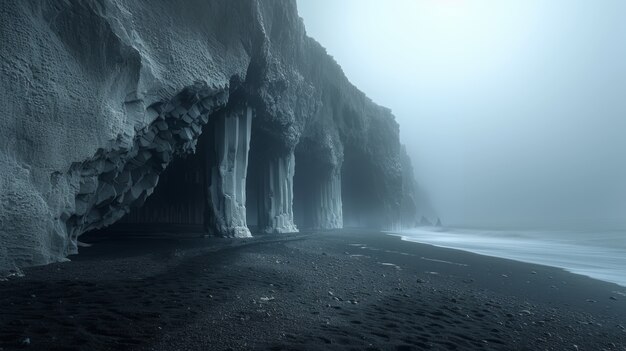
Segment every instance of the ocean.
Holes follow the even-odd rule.
[[[422,243],[442,247],[462,250],[479,254],[556,267],[564,269],[570,272],[613,283],[626,287],[626,231],[527,231],[505,230],[487,230],[422,227],[388,234],[401,236],[403,240]]]

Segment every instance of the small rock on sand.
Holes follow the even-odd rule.
[[[23,346],[30,346],[31,342],[30,338],[26,337],[25,337],[20,340],[20,344]]]

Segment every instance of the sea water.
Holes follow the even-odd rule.
[[[626,287],[626,231],[579,231],[529,231],[499,230],[450,229],[423,227],[390,234],[401,236],[403,240],[423,243],[441,247],[458,249],[479,254],[556,267],[562,268],[570,272],[613,283]]]

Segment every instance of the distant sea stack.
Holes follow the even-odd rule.
[[[139,229],[154,228],[205,233],[217,236],[246,237],[258,232],[282,233],[306,229],[331,229],[353,226],[390,229],[417,222],[412,170],[399,141],[399,127],[390,110],[375,104],[348,81],[340,67],[319,43],[307,36],[294,1],[206,0],[172,1],[5,0],[0,13],[0,213],[0,270],[58,262],[77,252],[79,235],[108,226]]]

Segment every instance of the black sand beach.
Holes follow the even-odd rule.
[[[209,239],[119,238],[100,239],[69,262],[27,269],[24,277],[0,282],[0,350],[164,350],[329,349],[352,350],[626,350],[626,288],[551,268],[407,242],[381,233],[345,230],[334,232],[259,237],[245,240]]]

